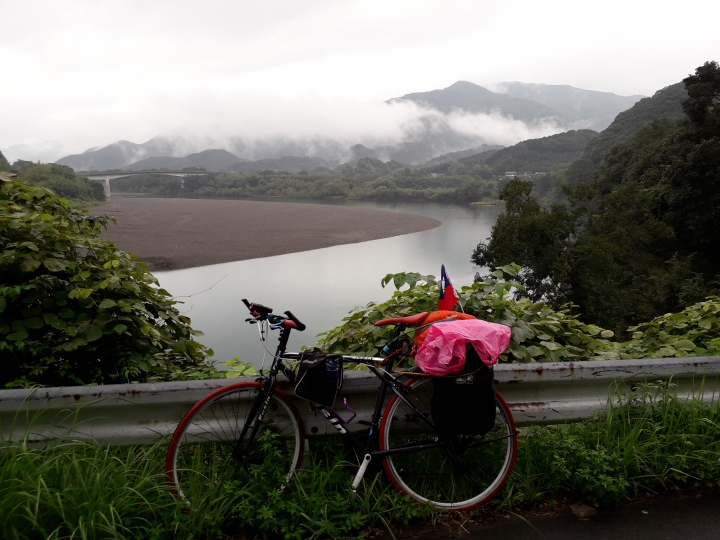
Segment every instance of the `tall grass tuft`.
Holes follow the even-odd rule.
[[[716,488],[720,486],[720,407],[716,404],[705,404],[700,397],[682,400],[677,398],[666,384],[645,385],[641,397],[622,397],[620,405],[610,406],[606,413],[590,420],[574,424],[533,427],[522,430],[519,440],[519,455],[517,465],[501,502],[505,505],[530,507],[542,503],[554,504],[563,499],[583,500],[597,506],[617,504],[642,492],[654,492],[689,487],[705,487]]]

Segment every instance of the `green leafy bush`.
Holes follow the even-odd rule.
[[[720,355],[720,300],[716,297],[710,297],[705,301],[697,303],[678,313],[670,313],[656,318],[649,322],[630,327],[629,331],[633,332],[632,339],[622,344],[620,357],[625,358],[654,357],[682,357],[687,356]]]
[[[533,302],[528,299],[513,299],[512,290],[522,286],[504,278],[518,275],[520,266],[512,264],[498,269],[485,278],[459,290],[460,304],[465,312],[487,321],[507,325],[512,329],[512,340],[507,352],[500,357],[501,361],[543,362],[618,356],[608,339],[614,334],[597,326],[582,323],[567,309],[554,310],[543,302]],[[436,278],[415,273],[387,274],[382,281],[383,286],[392,281],[396,289],[391,299],[383,303],[369,303],[366,307],[358,309],[345,318],[343,324],[322,334],[318,346],[328,351],[372,355],[392,337],[394,326],[375,328],[374,323],[381,319],[406,316],[425,311],[436,311],[439,290]],[[408,289],[400,290],[404,285],[408,285]]]
[[[13,180],[0,185],[0,354],[2,361],[0,388],[38,384],[54,386],[168,379],[215,373],[205,358],[212,352],[192,338],[199,333],[190,328],[190,319],[180,314],[167,291],[157,287],[157,281],[134,256],[99,238],[99,234],[108,221],[108,217],[92,217],[71,207],[66,200],[41,187],[31,187]]]
[[[512,339],[509,348],[500,358],[501,362],[538,362],[584,360],[603,360],[654,357],[720,355],[720,299],[713,297],[689,307],[679,313],[671,313],[630,328],[632,339],[625,342],[610,341],[614,333],[593,324],[584,324],[567,308],[555,310],[542,301],[534,303],[527,298],[517,298],[512,291],[522,290],[522,285],[506,279],[516,276],[521,270],[518,265],[512,264],[500,268],[486,277],[460,289],[460,305],[465,312],[487,321],[506,325],[512,329]],[[439,290],[436,278],[415,273],[399,273],[386,275],[380,283],[384,286],[392,281],[397,290],[389,300],[383,303],[370,303],[363,308],[357,309],[344,319],[344,323],[322,334],[318,346],[331,352],[342,352],[350,354],[373,355],[392,338],[394,326],[375,328],[374,323],[381,319],[406,316],[425,311],[436,311]]]

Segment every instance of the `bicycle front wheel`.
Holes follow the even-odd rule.
[[[253,407],[261,396],[262,384],[254,382],[239,382],[213,392],[196,404],[184,417],[173,434],[166,457],[166,475],[172,491],[177,496],[191,503],[198,502],[217,490],[235,490],[248,484],[251,479],[256,482],[281,484],[289,479],[302,461],[304,446],[304,432],[301,420],[292,402],[278,390],[274,391],[254,439],[250,441],[248,432],[244,440],[240,440],[245,424],[251,425],[259,407]]]
[[[384,469],[396,488],[422,504],[431,504],[439,509],[449,511],[460,511],[469,510],[488,502],[500,491],[512,472],[517,454],[516,429],[512,415],[504,399],[496,392],[495,426],[483,436],[459,435],[442,445],[427,449],[389,455],[383,458]],[[389,450],[405,445],[410,446],[414,443],[439,441],[438,436],[405,401],[394,395],[385,409],[380,429],[380,450]],[[429,376],[409,381],[407,385],[408,391],[403,397],[427,417],[431,418],[430,399],[432,395],[432,386]]]

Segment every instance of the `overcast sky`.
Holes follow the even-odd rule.
[[[448,86],[459,79],[487,86],[510,80],[568,85],[586,89],[646,95],[682,79],[707,60],[720,60],[720,1],[567,1],[277,0],[191,1],[115,0],[0,0],[3,27],[0,33],[0,149],[24,143],[35,149],[35,159],[49,160],[121,139],[143,142],[158,134],[185,133],[204,136],[219,132],[253,136],[385,133],[412,116],[410,108],[390,112],[376,104],[391,97]]]

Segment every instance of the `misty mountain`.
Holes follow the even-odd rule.
[[[503,116],[531,123],[542,119],[562,116],[557,110],[543,104],[526,99],[493,92],[481,86],[465,81],[459,81],[444,89],[407,94],[398,98],[389,99],[386,103],[395,103],[401,101],[412,101],[420,105],[426,106],[447,114],[458,110],[473,113],[483,113],[490,114],[497,111]]]
[[[120,141],[79,154],[64,157],[56,162],[81,171],[100,171],[118,169],[142,169],[199,167],[216,171],[236,170],[253,172],[264,169],[294,171],[331,168],[340,163],[354,164],[362,158],[378,159],[384,162],[393,161],[410,165],[419,165],[439,156],[476,149],[480,146],[493,143],[493,130],[481,136],[473,131],[462,131],[457,125],[458,117],[448,113],[498,113],[533,126],[544,121],[553,122],[562,127],[602,123],[608,114],[616,114],[639,96],[622,97],[610,93],[588,91],[565,86],[542,85],[504,82],[503,93],[494,92],[473,83],[459,81],[448,88],[411,94],[389,100],[388,103],[410,101],[435,109],[405,126],[403,137],[373,143],[361,141],[348,149],[348,142],[320,136],[308,138],[279,137],[266,139],[250,139],[235,137],[199,142],[183,136],[170,137],[158,136],[142,144]],[[271,161],[255,165],[234,166],[244,160]],[[218,149],[214,155],[200,156],[209,148]],[[197,152],[197,158],[189,159],[189,152]],[[316,160],[302,163],[299,158]]]
[[[497,89],[502,93],[514,97],[528,100],[539,103],[551,108],[559,113],[567,125],[577,128],[585,128],[600,131],[608,127],[619,113],[628,109],[645,96],[640,95],[622,96],[609,92],[604,92],[581,89],[566,85],[550,85],[518,82],[514,81],[499,84]]]
[[[376,152],[372,149],[368,148],[361,144],[356,144],[348,149],[348,151],[341,156],[340,161],[352,165],[356,164],[359,160],[365,158],[378,159]]]
[[[290,172],[291,173],[298,173],[302,171],[309,172],[328,172],[338,163],[331,163],[321,158],[315,157],[284,156],[276,159],[265,159],[236,163],[228,169],[228,172],[239,173],[256,173],[266,170]]]
[[[59,159],[56,163],[60,165],[66,165],[77,171],[102,171],[112,169],[122,169],[131,164],[147,157],[160,156],[175,156],[182,155],[182,150],[178,141],[163,137],[156,137],[144,143],[138,144],[123,140],[113,143],[101,148],[92,148],[81,154],[70,155]]]
[[[587,147],[583,157],[591,162],[596,168],[601,162],[606,152],[615,145],[630,140],[641,127],[656,119],[666,119],[677,121],[685,116],[681,104],[689,97],[682,83],[677,83],[657,91],[652,97],[643,98],[629,109],[617,115],[613,122],[592,141]]]
[[[581,157],[589,142],[598,136],[597,132],[590,130],[573,130],[566,132],[541,138],[527,140],[498,151],[482,161],[497,173],[502,173],[507,171],[526,172],[549,172],[568,168],[570,164]],[[466,160],[459,160],[464,164]]]
[[[199,168],[214,172],[224,172],[228,170],[237,163],[247,161],[225,150],[217,149],[212,149],[190,154],[184,157],[175,157],[163,156],[151,157],[132,163],[123,169],[133,171],[159,169],[179,170],[192,167]]]
[[[345,164],[336,168],[334,172],[344,173],[348,173],[366,176],[390,176],[395,171],[407,165],[392,160],[384,163],[378,159],[370,157],[365,157],[352,164]]]
[[[453,162],[482,153],[486,158],[505,147],[501,145],[488,145],[485,144],[465,150],[452,152],[435,157],[425,163],[426,166],[436,165],[442,163]],[[491,152],[491,155],[486,153]]]

